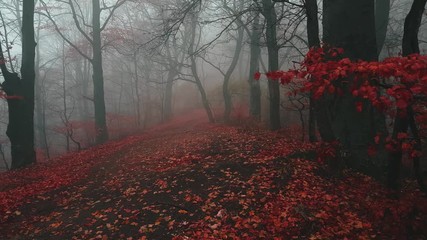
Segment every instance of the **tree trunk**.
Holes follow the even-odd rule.
[[[403,153],[401,147],[402,142],[397,137],[398,133],[406,133],[408,129],[412,112],[412,106],[409,105],[406,112],[398,111],[394,120],[394,125],[392,139],[398,143],[399,145],[396,150],[390,154],[390,160],[388,176],[388,186],[393,189],[398,189],[399,185],[399,175],[401,162]],[[427,0],[414,0],[410,10],[405,19],[404,26],[404,33],[402,41],[402,51],[404,57],[414,53],[419,53],[418,34],[421,23],[422,17]],[[415,168],[419,168],[418,160],[415,158],[414,165]],[[412,132],[417,135],[417,131],[416,126],[412,126]],[[417,178],[419,178],[419,169],[415,169]],[[416,147],[421,148],[420,144],[416,144]],[[418,136],[417,142],[421,142]],[[423,186],[422,182],[419,186]],[[420,183],[420,179],[416,179],[418,180]]]
[[[137,99],[136,100],[136,111],[137,115],[136,126],[139,128],[141,125],[141,96],[139,88],[139,82],[138,69],[137,58],[137,54],[136,50],[133,57],[134,69],[134,73],[135,77],[134,80],[135,94]]]
[[[250,42],[250,65],[249,76],[250,98],[250,115],[257,120],[261,120],[261,90],[259,81],[254,78],[255,73],[259,71],[259,61],[261,49],[260,47],[261,31],[261,26],[259,22],[259,13],[257,12],[253,22],[252,28],[252,32]]]
[[[403,57],[414,53],[420,53],[418,37],[419,29],[421,25],[422,16],[424,11],[427,0],[414,0],[409,13],[408,14],[405,19],[404,26],[404,33],[402,41],[402,51]]]
[[[273,2],[270,0],[263,0],[263,14],[265,18],[267,23],[266,30],[266,34],[268,54],[268,71],[273,72],[277,71],[279,66],[278,55],[279,48],[277,44],[276,33],[277,14],[276,13]],[[280,129],[281,125],[280,120],[280,96],[279,81],[276,79],[268,79],[268,84],[270,103],[269,111],[270,117],[270,130],[276,130]]]
[[[38,142],[40,148],[43,149],[48,159],[50,158],[49,146],[48,145],[46,132],[45,109],[44,111],[45,105],[44,97],[42,93],[42,85],[40,77],[40,46],[41,45],[37,44],[36,49],[35,72],[35,105],[36,123],[35,125],[37,130]],[[40,39],[39,36],[39,29],[41,22],[39,18],[36,39]]]
[[[98,144],[105,143],[108,139],[108,131],[106,121],[106,112],[104,96],[104,86],[103,71],[102,60],[101,37],[100,14],[100,4],[99,0],[92,0],[93,8],[93,32],[92,30],[93,38],[93,57],[92,61],[93,69],[94,100],[95,120],[96,142]]]
[[[177,69],[176,62],[172,59],[172,55],[170,51],[170,46],[167,41],[166,46],[166,51],[168,59],[167,58],[168,64],[168,71],[167,80],[165,88],[164,107],[164,113],[162,119],[163,121],[167,121],[171,119],[172,115],[172,95],[174,79],[177,74]]]
[[[378,57],[383,47],[385,41],[387,30],[389,20],[390,6],[390,0],[375,0],[375,24],[376,28],[377,50]]]
[[[23,1],[22,39],[22,56],[21,73],[22,79],[19,78],[17,74],[8,72],[4,62],[1,63],[1,69],[5,80],[2,85],[3,89],[8,96],[9,125],[6,132],[11,142],[11,150],[12,162],[11,169],[15,169],[27,166],[35,162],[36,158],[34,147],[34,96],[35,74],[35,48],[36,44],[34,40],[34,0]],[[4,60],[1,47],[0,48],[1,55],[0,58]],[[15,98],[12,96],[19,96],[19,98]]]
[[[324,0],[324,14],[323,25],[324,41],[327,46],[334,47],[339,47],[344,49],[344,55],[354,61],[359,60],[373,61],[377,59],[376,33],[375,28],[374,1],[370,0],[347,1]],[[373,135],[376,132],[372,125],[373,118],[370,104],[365,101],[362,112],[358,112],[355,107],[355,102],[360,100],[355,99],[352,95],[350,89],[353,80],[349,78],[341,81],[341,87],[344,92],[343,96],[334,96],[333,102],[328,99],[323,107],[332,108],[332,120],[331,125],[335,136],[339,139],[345,150],[350,151],[351,161],[350,166],[360,169],[369,170],[364,167],[370,162],[367,152],[368,146],[372,143]],[[320,109],[323,115],[327,113]],[[320,128],[324,127],[319,124]],[[319,119],[319,122],[324,119]]]
[[[165,89],[164,108],[163,121],[169,121],[172,116],[172,98],[173,82],[175,75],[172,70],[169,70],[166,84]]]
[[[65,131],[64,133],[66,145],[66,152],[70,152],[70,133],[72,130],[70,128],[68,116],[67,105],[67,98],[66,77],[66,64],[65,47],[65,43],[63,40],[62,51],[62,94],[63,98],[62,99],[63,110],[61,118],[65,127]]]
[[[318,16],[318,9],[317,0],[306,0],[305,5],[307,21],[307,36],[308,40],[309,48],[320,47],[319,31]],[[309,100],[309,114],[308,133],[310,142],[317,142],[316,131],[316,119],[315,102],[312,96],[312,93],[310,93]]]
[[[194,50],[195,44],[196,33],[197,25],[197,13],[191,13],[191,23],[190,27],[191,29],[191,33],[189,47],[189,52],[191,64],[191,71],[196,83],[196,85],[201,95],[202,101],[202,103],[208,116],[209,122],[214,123],[215,121],[214,117],[209,104],[206,93],[199,77],[197,70],[196,58]]]
[[[229,122],[232,109],[232,98],[228,88],[231,77],[232,74],[237,65],[239,58],[243,45],[243,41],[244,31],[243,26],[239,26],[238,31],[237,29],[238,35],[236,39],[236,44],[233,58],[227,71],[224,76],[223,88],[224,106],[225,106],[224,111],[224,120],[225,122]]]

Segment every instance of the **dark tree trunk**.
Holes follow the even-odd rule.
[[[398,111],[394,123],[392,138],[394,141],[398,142],[399,145],[396,150],[390,154],[390,160],[388,176],[388,186],[393,189],[397,189],[399,186],[399,174],[402,157],[401,142],[397,137],[398,133],[407,132],[410,121],[413,117],[413,113],[412,106],[409,106],[406,112]],[[408,56],[408,55],[421,52],[419,51],[418,34],[423,14],[427,0],[414,0],[410,10],[405,19],[404,26],[404,33],[402,41],[402,50],[403,56]],[[421,182],[420,186],[423,187],[423,184],[419,176],[419,159],[414,159],[414,166],[418,182]],[[421,143],[415,123],[411,127],[412,132],[417,143]],[[421,148],[420,144],[416,144],[415,148]]]
[[[238,35],[236,40],[236,44],[233,58],[227,71],[224,76],[223,88],[224,106],[224,120],[225,122],[229,122],[232,109],[232,98],[230,92],[228,88],[232,73],[237,65],[239,58],[243,45],[243,41],[244,31],[243,26],[240,26],[238,30],[237,29]]]
[[[277,30],[277,15],[274,7],[274,3],[270,0],[263,0],[263,14],[266,20],[266,34],[268,54],[268,71],[273,72],[277,71],[279,67],[278,54],[279,48],[277,44],[277,38],[276,34]],[[270,119],[270,130],[276,130],[280,129],[281,125],[280,120],[280,96],[279,81],[276,79],[268,79],[268,84],[270,103],[269,111]]]
[[[328,46],[344,48],[344,55],[354,61],[359,60],[373,61],[377,59],[377,53],[374,9],[375,9],[374,1],[370,0],[347,1],[324,0],[324,16],[323,25],[324,41]],[[368,146],[371,144],[375,130],[372,125],[372,121],[373,117],[370,105],[365,100],[362,112],[358,112],[355,107],[355,102],[362,100],[357,100],[351,95],[350,87],[353,83],[353,79],[343,79],[340,84],[344,91],[343,96],[335,96],[333,101],[326,100],[328,108],[332,108],[332,120],[331,125],[335,136],[339,139],[345,150],[350,151],[351,157],[350,166],[367,170],[366,166],[370,161],[367,152]]]
[[[94,98],[95,121],[96,139],[96,143],[98,144],[106,142],[108,139],[108,131],[106,121],[106,112],[104,96],[104,86],[103,71],[102,60],[101,37],[100,14],[100,4],[99,0],[92,0],[93,8],[93,33],[92,31],[93,37],[93,57],[92,61],[93,69],[93,76]]]
[[[34,0],[23,1],[22,40],[22,56],[21,73],[22,79],[20,79],[16,73],[10,73],[7,69],[5,65],[1,47],[0,46],[1,56],[1,69],[5,80],[2,85],[3,89],[9,97],[8,100],[9,122],[7,130],[7,135],[11,141],[12,170],[30,165],[36,161],[36,157],[34,149],[34,96],[35,74],[35,48],[36,44],[34,40]],[[12,96],[19,96],[22,98],[14,99]]]
[[[141,125],[141,118],[142,120],[141,113],[141,96],[139,86],[139,77],[138,68],[137,57],[137,53],[136,50],[133,56],[134,74],[134,83],[136,99],[136,113],[137,117],[136,122],[136,126],[139,128]]]
[[[390,0],[376,0],[375,3],[375,23],[376,27],[377,49],[377,54],[379,55],[383,47],[386,36],[388,23],[389,22],[390,4]]]
[[[414,150],[421,152],[422,152],[422,143],[417,124],[416,125],[415,114],[412,108],[413,107],[409,107],[408,112],[409,127],[410,127],[413,137],[415,141],[414,148]],[[420,157],[416,155],[413,159],[413,164],[415,175],[415,177],[419,185],[421,191],[426,192],[427,192],[427,186],[422,176],[420,166]]]
[[[172,97],[173,83],[175,76],[175,74],[173,70],[171,69],[169,69],[165,89],[164,108],[163,119],[161,120],[166,121],[167,121],[171,119],[172,115]]]
[[[91,70],[90,66],[91,64],[89,60],[82,58],[83,63],[82,82],[82,95],[84,96],[83,107],[83,115],[82,119],[87,122],[91,119],[90,114],[89,108],[88,99],[85,98],[89,96],[90,78]],[[88,141],[89,140],[89,136],[87,136]],[[93,138],[91,141],[93,142]]]
[[[320,47],[319,31],[318,16],[318,9],[317,0],[306,0],[305,5],[306,14],[307,18],[307,33],[309,48]],[[315,105],[315,101],[314,101],[311,93],[310,92],[309,101],[309,124],[308,128],[309,142],[313,142],[317,141],[316,132],[316,122]]]
[[[253,22],[250,43],[250,65],[249,76],[250,98],[250,115],[257,120],[261,120],[261,90],[259,81],[254,78],[255,73],[259,71],[259,59],[261,50],[260,47],[261,30],[261,26],[259,22],[259,13],[257,12]]]
[[[320,45],[319,33],[318,14],[318,8],[317,1],[315,0],[306,0],[305,5],[307,20],[307,31],[308,43],[310,48],[315,47],[319,47]]]
[[[67,103],[67,98],[66,77],[66,64],[65,59],[66,61],[65,50],[65,42],[63,42],[62,49],[62,96],[62,100],[63,110],[61,118],[63,123],[65,127],[65,131],[64,133],[66,145],[66,151],[70,153],[70,131],[72,131],[72,129],[70,129],[69,122]]]
[[[403,57],[414,53],[420,53],[418,37],[419,29],[421,25],[422,16],[424,11],[427,0],[414,0],[409,13],[408,14],[405,19],[404,26],[404,33],[402,41],[402,51]]]

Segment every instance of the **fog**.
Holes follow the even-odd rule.
[[[231,119],[249,117],[249,88],[251,43],[249,37],[258,7],[250,0],[209,0],[205,1],[177,0],[156,0],[118,1],[106,0],[101,2],[100,22],[103,86],[109,139],[116,139],[141,132],[150,127],[179,116],[209,107],[216,122],[224,121],[224,101],[223,85],[226,80],[231,98]],[[94,55],[93,13],[91,0],[40,1],[36,3],[35,25],[36,31],[36,63],[35,142],[38,161],[44,161],[64,153],[86,148],[96,144],[93,68],[95,60]],[[292,4],[276,3],[276,11],[278,16],[277,31],[280,69],[285,70],[296,67],[308,50],[305,15],[302,9]],[[1,42],[9,70],[19,73],[21,61],[21,0],[1,0],[0,6],[2,17],[0,24]],[[387,37],[380,58],[398,55],[401,51],[403,21],[412,1],[392,1]],[[287,94],[292,87],[282,87],[281,92],[282,126],[307,125],[307,96],[292,98]],[[0,135],[1,151],[0,169],[5,170],[10,164],[9,141],[6,135],[8,112],[6,99],[0,99]],[[259,72],[268,72],[268,61],[265,30],[265,19],[260,15],[261,30]],[[259,81],[261,92],[261,122],[268,122],[268,92],[267,81],[264,77]],[[424,17],[420,32],[420,47],[424,53],[427,48],[426,21]],[[237,44],[241,44],[241,50],[235,58]],[[290,1],[297,5],[300,1]],[[242,37],[239,41],[239,30]]]

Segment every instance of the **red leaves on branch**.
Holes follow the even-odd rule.
[[[352,95],[359,98],[369,100],[374,106],[383,111],[390,110],[394,108],[404,110],[410,104],[414,102],[415,97],[427,98],[427,56],[416,54],[405,57],[394,57],[388,58],[381,62],[352,61],[348,58],[340,58],[344,50],[333,48],[312,48],[307,54],[299,69],[287,71],[268,72],[266,75],[268,79],[280,80],[281,84],[287,84],[293,81],[300,81],[300,79],[305,79],[304,87],[299,89],[300,92],[306,92],[310,91],[314,93],[314,98],[318,99],[326,93],[332,94],[337,93],[342,93],[341,87],[342,83],[349,82],[352,90]],[[361,105],[358,101],[356,105],[357,110],[361,112]],[[385,88],[387,90],[385,95],[380,91]]]
[[[357,112],[365,111],[365,103],[369,102],[377,109],[393,117],[399,113],[398,117],[404,117],[409,106],[413,107],[421,138],[427,136],[427,111],[425,107],[427,99],[427,56],[416,54],[404,57],[390,57],[381,62],[353,61],[348,58],[343,58],[343,49],[329,48],[311,48],[298,69],[265,73],[268,78],[278,80],[285,85],[290,83],[298,87],[293,89],[293,93],[311,92],[314,99],[318,99],[327,94],[340,96],[349,90],[351,95],[355,98],[355,108]],[[414,143],[399,139],[404,145],[390,140],[386,141],[387,149],[394,151],[399,150],[406,152],[410,156],[416,156],[420,154],[411,147]]]

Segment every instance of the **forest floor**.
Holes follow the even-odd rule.
[[[397,200],[388,198],[388,192],[378,183],[369,177],[346,170],[343,175],[331,177],[325,167],[316,163],[314,150],[319,146],[300,142],[297,132],[272,132],[253,126],[209,124],[201,120],[181,119],[152,128],[139,136],[133,136],[79,152],[66,155],[52,161],[35,165],[26,169],[0,174],[0,239],[190,239],[427,239],[427,199],[408,183]]]

